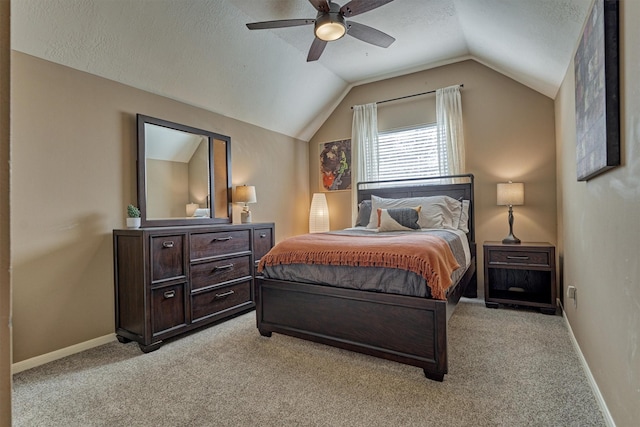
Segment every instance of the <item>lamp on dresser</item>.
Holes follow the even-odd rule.
[[[247,203],[256,203],[257,201],[255,187],[253,186],[242,185],[236,187],[236,195],[235,202],[240,203],[244,203],[243,209],[241,213],[241,223],[252,223],[251,214]]]
[[[513,224],[514,220],[513,211],[513,206],[524,204],[524,183],[515,183],[510,181],[507,183],[497,183],[497,205],[504,206],[508,206],[509,235],[502,240],[502,243],[507,244],[519,244],[522,242],[513,233]]]

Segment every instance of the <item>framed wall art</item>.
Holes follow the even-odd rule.
[[[347,190],[351,189],[351,139],[346,139],[325,143],[321,143],[319,147],[320,156],[320,180],[321,188],[325,191],[332,191]]]
[[[619,72],[618,23],[618,0],[596,0],[588,17],[574,60],[575,71],[576,137],[577,177],[578,181],[586,181],[620,164]]]

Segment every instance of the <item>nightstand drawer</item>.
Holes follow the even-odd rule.
[[[515,264],[547,266],[550,266],[550,260],[548,251],[541,252],[533,251],[494,250],[489,250],[489,256],[487,261],[491,264]]]

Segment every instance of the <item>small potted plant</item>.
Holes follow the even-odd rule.
[[[129,204],[127,207],[127,220],[126,218],[128,228],[139,228],[141,224],[140,211],[135,205]]]

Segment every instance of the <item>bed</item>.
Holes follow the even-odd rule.
[[[387,293],[376,288],[380,284],[373,284],[365,289],[356,289],[337,283],[318,283],[312,280],[294,281],[260,275],[256,278],[256,304],[257,328],[262,336],[269,337],[275,332],[422,368],[425,376],[431,380],[442,381],[448,370],[447,349],[447,324],[461,296],[477,297],[477,290],[473,175],[468,174],[412,180],[357,183],[358,203],[368,200],[419,198],[437,196],[446,196],[459,201],[467,201],[468,215],[463,234],[468,244],[466,268],[458,269],[458,277],[437,300],[433,295],[422,296]],[[261,259],[261,269],[266,267]]]

